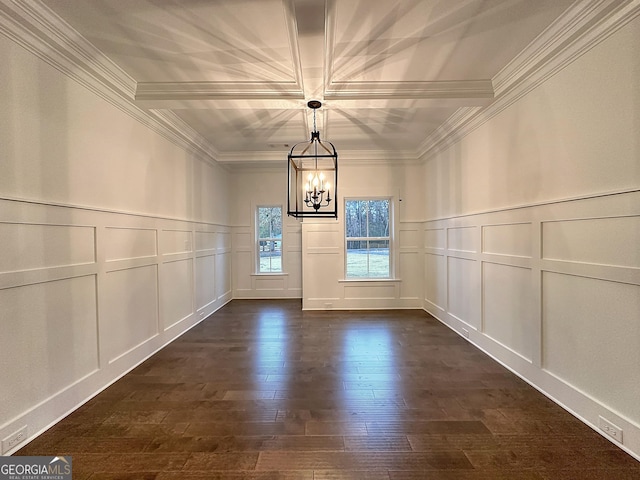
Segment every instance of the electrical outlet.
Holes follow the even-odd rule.
[[[329,302],[325,303],[324,304],[325,309],[332,309],[333,305],[332,303],[327,303]]]
[[[21,443],[26,440],[27,436],[27,424],[17,431],[8,436],[2,440],[2,452],[5,453],[11,450]]]
[[[601,416],[599,416],[599,428],[619,443],[623,443],[623,433],[622,429]]]
[[[466,338],[468,339],[469,337],[469,330],[468,330],[464,328],[462,328],[462,335]]]

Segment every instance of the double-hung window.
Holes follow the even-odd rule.
[[[259,206],[257,209],[256,227],[257,233],[257,269],[258,273],[279,273],[283,272],[282,265],[282,208],[279,206]]]
[[[378,199],[351,199],[345,201],[346,273],[346,278],[391,278],[391,233],[392,229],[391,220],[391,200],[386,198]]]

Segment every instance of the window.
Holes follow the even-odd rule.
[[[345,205],[346,264],[346,278],[391,278],[390,249],[391,245],[390,206],[390,199],[372,199],[370,200],[346,200]]]
[[[257,208],[257,233],[258,273],[282,273],[282,208],[279,206],[261,206]]]

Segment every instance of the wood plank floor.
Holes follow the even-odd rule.
[[[422,311],[302,312],[300,301],[279,301],[233,301],[19,451],[18,455],[73,455],[74,480],[139,479],[145,480],[276,479],[334,480],[349,479],[383,480],[436,479],[459,480],[640,479],[640,464]]]

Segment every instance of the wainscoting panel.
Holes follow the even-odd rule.
[[[345,283],[344,287],[344,291],[343,295],[346,300],[370,300],[374,299],[379,300],[394,300],[397,296],[397,286],[392,284],[379,283],[371,284]]]
[[[542,228],[543,258],[548,259],[566,261],[640,268],[640,250],[638,242],[640,238],[640,216],[580,219],[544,222]]]
[[[254,279],[254,286],[255,290],[262,291],[279,291],[285,289],[285,280],[284,276],[266,275],[256,275]]]
[[[532,223],[515,223],[517,224],[495,225],[487,225],[482,227],[483,237],[483,246],[482,250],[484,253],[531,258],[533,256],[532,235]]]
[[[577,415],[597,431],[600,415],[624,430],[622,447],[635,454],[640,451],[640,296],[640,191],[630,191],[441,219],[424,222],[424,308],[429,312]],[[475,250],[475,231],[480,231],[481,248]],[[447,231],[447,248],[442,248],[442,231]]]
[[[449,312],[458,319],[478,331],[481,327],[480,322],[480,287],[478,271],[480,267],[478,261],[449,256],[447,276],[448,282],[447,288],[449,303]]]
[[[207,231],[195,231],[195,250],[198,252],[213,250],[216,248],[216,233]]]
[[[192,315],[194,311],[193,301],[194,295],[193,281],[194,283],[193,259],[189,258],[183,260],[169,261],[162,264],[161,269],[160,281],[161,303],[161,317],[163,330],[166,330]]]
[[[429,228],[425,230],[425,240],[424,242],[425,248],[435,249],[440,250],[444,250],[446,247],[446,233],[444,228],[440,228],[436,229]]]
[[[0,363],[9,367],[0,369],[0,439],[27,425],[27,438],[34,437],[231,299],[230,245],[223,241],[224,248],[215,251],[217,233],[228,236],[230,227],[68,206],[0,199]],[[200,254],[191,250],[195,240],[204,249]],[[215,283],[227,294],[216,296]],[[199,300],[199,312],[195,316],[196,292]],[[210,257],[198,258],[210,251]]]
[[[401,250],[399,254],[399,272],[401,272],[400,295],[401,299],[414,300],[419,303],[422,293],[422,272],[421,249],[413,250]]]
[[[252,249],[255,242],[253,242],[251,236],[250,227],[236,227],[234,235],[234,242],[233,244],[234,248],[245,249]]]
[[[219,231],[216,236],[216,248],[218,252],[225,251],[230,251],[232,247],[232,234],[228,231]]]
[[[640,296],[640,286],[569,275],[543,272],[543,365],[545,369],[566,383],[594,398],[598,398],[609,408],[618,412],[625,412],[628,417],[640,423]],[[622,386],[619,379],[625,379]]]
[[[415,228],[401,226],[400,233],[399,244],[401,249],[416,249],[420,248],[423,242],[421,235],[421,231],[417,225]]]
[[[0,290],[0,315],[2,319],[2,333],[0,337],[0,383],[0,400],[3,422],[45,402],[57,393],[79,381],[99,368],[96,308],[96,275],[91,275]]]
[[[436,255],[427,253],[425,256],[425,300],[432,305],[438,310],[447,311],[447,288],[446,265],[446,258],[442,255]]]
[[[297,222],[293,224],[287,224],[285,229],[286,241],[283,254],[284,270],[288,275],[287,284],[287,288],[291,297],[302,298],[302,231],[300,223]]]
[[[192,251],[192,232],[183,230],[162,230],[160,237],[160,251],[162,255],[185,253]]]
[[[105,256],[106,261],[112,261],[139,258],[152,257],[157,255],[157,231],[153,229],[107,227],[104,232]]]
[[[231,273],[231,252],[221,252],[215,256],[215,292],[214,297],[218,300],[226,299],[226,301],[231,300],[232,296]]]
[[[95,262],[95,228],[83,226],[12,223],[0,222],[0,273],[49,268],[54,267],[87,264]]]
[[[463,227],[447,228],[447,248],[452,251],[471,252],[477,252],[478,250],[476,235],[477,228],[474,226],[467,226]]]
[[[255,262],[252,251],[243,251],[235,250],[234,255],[233,268],[236,273],[233,278],[234,284],[234,296],[241,296],[245,292],[249,293],[252,289],[252,282],[250,273],[247,273],[242,275],[239,273],[251,272],[255,269]]]
[[[216,274],[215,255],[196,257],[195,269],[196,273],[196,309],[199,311],[216,300],[216,286],[215,282],[216,278]]]
[[[536,327],[533,318],[532,273],[530,269],[490,263],[484,263],[482,271],[483,299],[483,330],[485,334],[530,362],[534,354],[531,339]]]
[[[158,307],[158,268],[156,264],[108,272],[105,279],[105,296],[106,304],[104,308],[105,318],[109,320],[104,324],[101,335],[104,331],[105,346],[109,361],[112,362],[141,344],[151,339],[159,333]]]
[[[304,246],[308,253],[319,254],[340,254],[343,249],[344,240],[337,225],[335,224],[317,224],[315,225],[309,225],[305,232]]]

